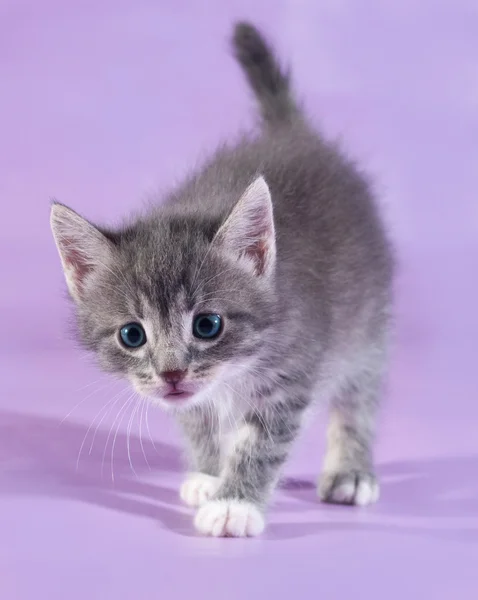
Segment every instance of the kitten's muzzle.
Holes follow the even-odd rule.
[[[187,370],[176,370],[172,371],[167,371],[160,373],[160,377],[165,382],[166,386],[160,390],[164,399],[171,400],[184,400],[192,396],[194,392],[193,392],[188,385],[181,384],[187,374]]]
[[[187,370],[175,371],[170,371],[162,372],[160,376],[164,383],[157,390],[159,396],[166,400],[173,401],[183,401],[191,397],[202,387],[195,382],[186,380]]]

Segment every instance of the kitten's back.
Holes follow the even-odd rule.
[[[345,301],[352,305],[363,303],[367,296],[387,295],[392,275],[392,256],[380,217],[367,181],[350,160],[335,146],[326,141],[311,127],[292,94],[288,72],[283,71],[269,46],[256,29],[247,23],[239,23],[234,29],[233,42],[236,56],[258,101],[262,116],[262,126],[257,136],[245,135],[233,144],[220,147],[202,169],[196,173],[171,197],[167,211],[182,216],[187,212],[210,230],[211,222],[217,227],[226,219],[232,208],[249,184],[259,175],[264,176],[271,191],[277,237],[278,265],[278,282],[284,293],[294,294],[299,290],[310,302],[312,311],[319,295],[322,303],[339,307]]]

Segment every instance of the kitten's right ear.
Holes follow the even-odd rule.
[[[71,209],[59,203],[53,203],[51,210],[50,223],[54,238],[61,260],[69,292],[73,299],[77,302],[81,302],[86,279],[97,267],[104,266],[111,260],[113,248],[112,243],[95,227]]]

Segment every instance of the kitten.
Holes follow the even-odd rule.
[[[200,171],[193,174],[159,205],[127,226],[116,230],[96,227],[65,206],[53,204],[51,224],[71,296],[75,304],[80,339],[97,356],[101,368],[128,378],[138,393],[174,412],[187,438],[191,456],[191,471],[179,492],[184,502],[198,508],[194,524],[200,533],[216,536],[253,536],[263,532],[265,510],[291,446],[298,435],[309,408],[318,403],[329,404],[328,448],[317,494],[325,502],[365,505],[378,499],[378,485],[373,472],[372,451],[375,418],[386,361],[393,266],[392,254],[369,186],[354,165],[312,128],[292,94],[288,73],[281,69],[270,47],[252,24],[238,23],[232,36],[235,54],[256,97],[262,116],[258,135],[244,135],[233,145],[222,145]]]

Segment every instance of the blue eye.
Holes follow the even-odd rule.
[[[222,320],[220,316],[215,314],[202,314],[204,315],[199,315],[194,319],[193,326],[193,333],[195,337],[202,339],[212,339],[217,337],[221,333]]]
[[[136,323],[129,323],[122,327],[120,331],[120,336],[123,343],[126,347],[133,348],[137,348],[141,346],[146,343],[146,336],[145,332],[143,328],[140,324]]]

